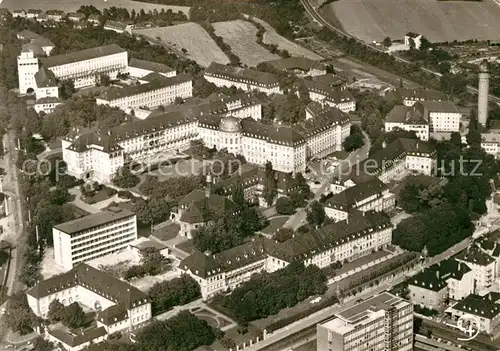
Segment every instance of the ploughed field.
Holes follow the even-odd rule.
[[[241,20],[236,20],[232,21],[218,22],[212,24],[215,30],[215,34],[222,37],[224,42],[231,47],[231,52],[240,58],[240,61],[250,67],[255,66],[262,62],[272,60],[279,59],[279,56],[271,53],[265,48],[257,43],[257,39],[256,35],[258,31],[257,27],[250,22]]]
[[[172,47],[178,50],[187,49],[186,55],[200,65],[206,67],[213,61],[222,64],[229,64],[229,59],[211,38],[207,32],[198,24],[194,23],[184,23],[178,25],[137,30],[133,32],[155,39],[158,38],[163,42]]]
[[[489,40],[495,41],[500,40],[500,0],[498,4],[493,0],[483,0],[482,2],[462,1],[414,0],[339,0],[324,6],[323,13],[326,20],[330,16],[337,18],[345,31],[367,42],[383,40],[387,35],[393,39],[402,39],[406,33],[410,31],[422,34],[432,42],[440,42],[457,40],[461,41],[470,39]]]

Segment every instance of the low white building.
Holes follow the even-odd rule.
[[[57,22],[61,22],[65,15],[64,11],[60,10],[47,10],[46,13],[48,19]]]
[[[43,11],[39,9],[28,9],[26,12],[26,18],[31,19],[37,19],[37,17],[43,13]]]
[[[152,317],[151,303],[147,295],[128,283],[85,264],[81,262],[68,272],[40,281],[26,292],[28,304],[36,316],[46,319],[48,315],[50,302],[57,300],[66,306],[75,302],[91,308],[97,311],[97,327],[103,327],[108,334],[118,331],[132,331],[142,327],[149,323]]]
[[[54,97],[44,97],[46,98],[37,99],[35,102],[34,106],[33,106],[36,112],[39,113],[43,112],[48,114],[53,112],[57,106],[63,104],[62,100],[58,98]]]
[[[97,344],[107,339],[108,335],[104,327],[98,327],[87,330],[74,332],[55,328],[53,329],[47,328],[45,332],[45,338],[54,344],[60,346],[67,351],[79,351],[84,350],[92,344]]]
[[[422,42],[422,35],[416,33],[410,32],[408,32],[404,37],[404,42],[405,46],[419,50],[421,46]]]
[[[364,213],[355,210],[348,219],[294,237],[282,243],[263,238],[256,238],[245,244],[214,255],[206,255],[200,252],[196,251],[185,259],[179,265],[179,269],[193,277],[200,286],[203,299],[208,299],[220,293],[232,290],[251,278],[253,274],[276,271],[285,267],[293,261],[300,260],[306,265],[314,264],[322,269],[338,261],[343,262],[357,259],[389,245],[392,239],[392,227],[389,217],[382,213],[368,211]]]
[[[176,76],[177,74],[175,70],[165,65],[159,63],[131,58],[128,64],[127,72],[130,76],[138,78],[142,78],[154,72],[164,76],[168,78]]]
[[[76,264],[121,251],[128,247],[130,243],[134,242],[137,238],[137,222],[135,214],[127,210],[116,208],[111,209],[86,216],[54,226],[53,230],[54,256],[56,263],[67,270],[72,269]]]
[[[428,141],[434,133],[451,133],[460,131],[460,122],[462,115],[452,101],[425,101],[416,103],[411,106],[395,106],[388,114],[385,121],[385,131],[390,132],[398,129],[415,132],[418,137],[424,141]]]
[[[427,268],[415,275],[408,281],[409,295],[410,300],[416,305],[433,309],[438,310],[444,307],[449,299],[455,301],[459,301],[474,293],[474,272],[464,263],[451,258],[433,265]]]
[[[115,31],[113,32],[121,33],[125,33],[132,34],[132,30],[133,26],[130,24],[122,22],[117,21],[113,21],[107,20],[109,21],[106,21],[103,27],[106,30]]]
[[[345,113],[356,111],[356,102],[352,94],[347,89],[345,85],[337,86],[332,86],[319,80],[313,80],[303,79],[303,83],[309,93],[309,98],[313,101],[327,104],[332,107],[335,107]]]
[[[168,78],[158,73],[151,73],[146,76],[141,78],[141,84],[122,87],[111,87],[96,98],[97,105],[108,105],[113,107],[117,107],[126,112],[141,108],[147,108],[152,109],[173,103],[177,97],[184,99],[192,97],[193,88],[191,76],[184,74],[177,75]]]
[[[304,57],[291,57],[268,61],[263,62],[273,67],[278,70],[283,71],[291,72],[295,73],[298,77],[305,76],[311,76],[311,77],[324,75],[327,74],[326,65],[318,61],[314,60]]]
[[[335,221],[347,220],[349,215],[353,210],[364,211],[386,211],[395,207],[395,195],[391,193],[385,184],[374,176],[371,180],[352,186],[337,194],[328,199],[325,204],[325,212],[327,216]]]
[[[214,62],[213,61],[204,73],[204,78],[218,87],[230,87],[234,86],[245,91],[251,91],[255,90],[263,92],[269,95],[282,92],[280,87],[278,78],[272,74],[251,69],[219,64]]]
[[[83,13],[75,12],[71,12],[67,14],[67,16],[68,20],[74,22],[80,22],[84,20],[85,19],[85,15]]]
[[[481,136],[481,146],[484,150],[487,153],[492,155],[496,158],[499,158],[500,154],[500,133],[482,133]]]

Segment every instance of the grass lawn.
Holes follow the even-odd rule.
[[[179,232],[180,228],[180,225],[176,223],[172,223],[170,224],[165,226],[153,232],[152,235],[161,240],[164,241],[170,240],[176,237]]]
[[[285,217],[279,217],[271,218],[269,219],[270,223],[269,225],[261,230],[262,233],[266,235],[274,235],[274,233],[286,223],[289,218],[288,216],[283,216]]]

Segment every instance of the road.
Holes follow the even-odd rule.
[[[470,243],[470,239],[467,238],[439,255],[427,259],[421,266],[414,269],[414,272],[410,272],[406,275],[396,276],[385,283],[368,290],[348,300],[344,300],[340,306],[338,305],[328,307],[308,317],[303,319],[298,323],[292,324],[285,329],[269,336],[266,340],[245,350],[250,351],[263,350],[268,351],[279,351],[302,346],[314,340],[316,333],[316,325],[330,318],[336,313],[340,311],[353,306],[358,299],[365,299],[386,290],[390,289],[394,286],[406,280],[408,275],[413,275],[419,270],[430,266],[454,255],[458,252],[466,248]]]
[[[371,145],[370,140],[367,134],[363,132],[365,144],[360,148],[350,153],[348,157],[344,160],[342,160],[333,173],[329,174],[323,175],[320,181],[321,183],[319,188],[315,191],[313,200],[319,200],[321,196],[330,185],[332,179],[342,174],[346,174],[353,165],[367,158]],[[284,227],[291,228],[295,230],[306,223],[306,208],[301,208],[285,223]]]
[[[22,207],[24,199],[21,195],[18,179],[18,171],[16,165],[17,155],[16,146],[17,140],[14,132],[10,132],[4,135],[3,144],[7,151],[6,155],[4,158],[5,162],[6,180],[3,184],[3,191],[12,198],[14,205],[10,208],[12,219],[12,230],[11,235],[8,239],[11,244],[14,248],[11,253],[11,261],[8,274],[7,284],[8,294],[11,295],[25,288],[18,278],[22,268],[24,255],[26,249],[26,245],[24,233],[24,221]],[[0,317],[0,340],[4,340],[8,330],[5,324],[4,318]],[[1,351],[3,346],[0,346]]]
[[[332,25],[318,12],[317,7],[311,4],[311,0],[301,0],[302,3],[307,13],[317,22],[321,25],[326,27],[342,36],[350,38],[361,44],[381,53],[386,53],[386,51],[375,46],[365,42],[337,28]],[[421,70],[425,72],[433,75],[438,77],[442,77],[442,74],[424,67],[420,67]],[[401,62],[408,64],[412,64],[413,63],[396,55],[392,55],[396,61]],[[496,103],[500,103],[500,98],[490,94],[489,96],[489,100]],[[471,86],[467,86],[467,90],[472,93],[478,94],[478,88]]]

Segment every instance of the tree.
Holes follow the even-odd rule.
[[[468,134],[466,135],[467,143],[469,146],[480,147],[481,143],[481,127],[478,120],[477,115],[477,110],[473,109],[472,108],[470,114],[469,119],[469,123]]]
[[[290,228],[288,228],[282,227],[277,230],[273,238],[279,242],[284,242],[292,238],[295,234],[294,230]]]
[[[57,299],[53,299],[49,305],[48,317],[51,322],[57,322],[61,321],[64,317],[65,316],[64,312],[65,310],[65,306]]]
[[[107,87],[111,85],[112,83],[112,81],[108,74],[100,74],[97,80],[99,85]]]
[[[351,127],[351,132],[349,136],[343,141],[342,145],[344,149],[344,150],[349,152],[360,148],[364,145],[364,137],[360,129],[357,125],[353,124]]]
[[[382,42],[382,44],[386,47],[390,47],[392,45],[392,41],[390,37],[389,38],[388,36],[384,38]]]
[[[183,101],[182,97],[178,96],[174,99],[174,103],[175,105],[179,105],[183,104],[184,101]]]
[[[317,227],[321,226],[325,220],[326,216],[324,208],[322,204],[321,204],[317,201],[313,201],[307,211],[307,220],[310,225]]]
[[[312,194],[310,190],[310,188],[306,180],[301,172],[297,172],[295,176],[293,183],[293,188],[297,187],[298,191],[305,199],[309,198]],[[298,205],[297,207],[302,207]]]
[[[294,213],[295,211],[295,207],[293,203],[289,197],[283,196],[279,198],[278,199],[276,203],[276,211],[281,215],[290,215]]]
[[[13,331],[24,335],[32,332],[34,327],[38,321],[36,316],[33,313],[28,303],[26,293],[20,292],[12,296],[7,306],[6,317],[5,317],[7,326]]]
[[[64,309],[62,321],[65,325],[71,328],[75,329],[83,326],[86,321],[84,312],[81,306],[76,302],[74,302],[68,306]]]
[[[306,203],[306,198],[302,193],[302,192],[297,191],[293,191],[289,193],[289,197],[292,203],[295,208],[304,207]]]
[[[451,135],[450,139],[450,143],[454,144],[455,146],[460,147],[462,146],[462,138],[460,133],[458,132],[452,132]]]
[[[156,315],[170,309],[175,306],[183,305],[193,301],[201,297],[200,287],[196,281],[188,275],[182,275],[181,277],[166,281],[159,282],[155,284],[149,289],[148,294],[152,301],[152,305],[153,315]]]
[[[66,100],[72,97],[72,96],[76,91],[74,84],[74,80],[68,79],[60,82],[60,86],[61,98],[64,100]]]
[[[33,349],[37,351],[51,351],[55,349],[55,345],[51,342],[47,340],[46,340],[41,336],[40,336],[36,338],[33,343]]]
[[[217,339],[213,328],[209,326],[207,322],[198,318],[194,315],[187,311],[181,311],[176,316],[164,321],[160,321],[154,322],[141,330],[137,336],[137,345],[139,350],[144,351],[160,351],[169,350],[186,351],[193,350],[203,345],[210,345]]]
[[[113,179],[113,184],[121,188],[123,188],[127,189],[132,188],[138,185],[140,181],[140,178],[135,174],[131,172],[130,167],[123,167],[117,170],[117,172]]]
[[[273,169],[271,161],[267,161],[265,165],[265,169],[264,188],[262,192],[262,196],[266,202],[267,206],[272,206],[277,195],[277,185],[275,173]]]
[[[237,204],[238,206],[243,207],[245,203],[244,190],[241,181],[240,181],[235,184],[235,185],[232,190],[231,198],[233,202]]]

